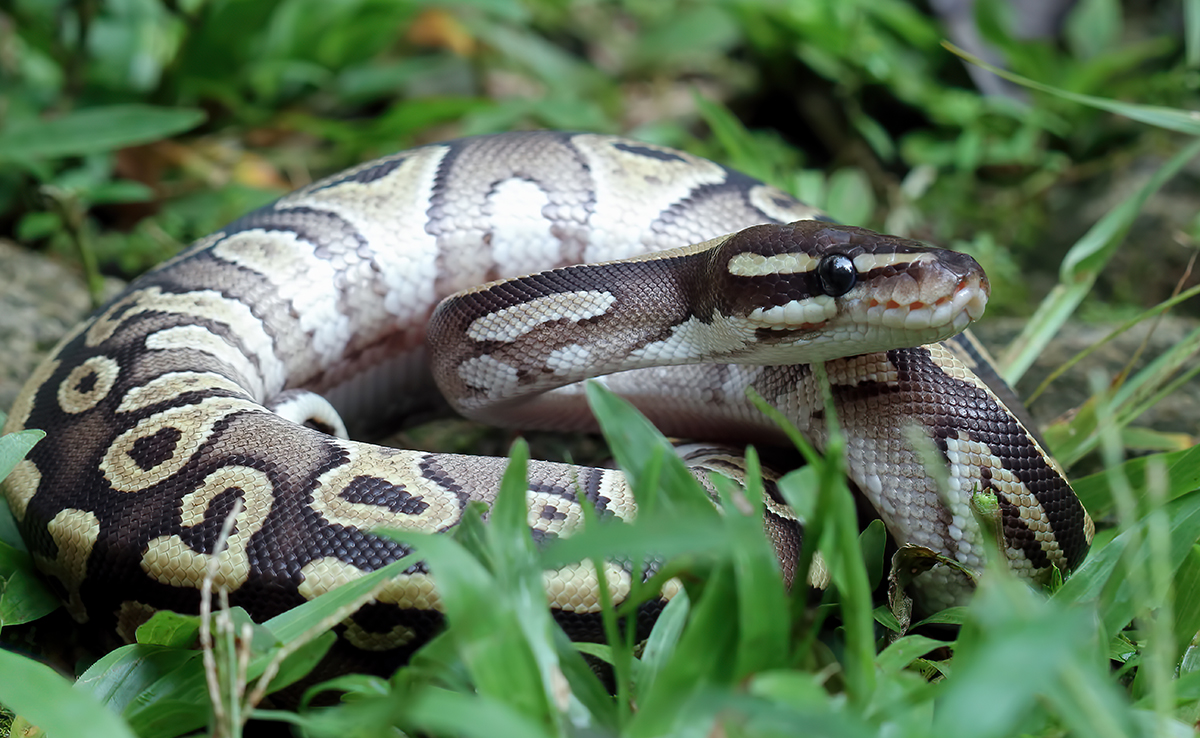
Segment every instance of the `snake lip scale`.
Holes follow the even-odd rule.
[[[685,152],[605,135],[526,131],[433,144],[378,159],[305,187],[203,239],[138,281],[63,339],[24,386],[3,431],[40,427],[48,434],[5,480],[3,490],[34,559],[75,618],[127,639],[159,608],[195,612],[219,528],[238,500],[243,505],[218,566],[216,584],[261,621],[409,553],[405,546],[369,533],[378,526],[440,533],[456,526],[468,501],[493,501],[506,460],[386,448],[359,441],[402,418],[450,403],[465,414],[526,428],[593,428],[578,380],[591,376],[628,398],[667,434],[720,441],[781,442],[780,433],[746,399],[751,386],[820,446],[825,443],[823,388],[808,364],[822,360],[846,442],[848,473],[896,538],[979,569],[988,545],[972,511],[977,494],[994,496],[1002,554],[1015,574],[1035,582],[1079,565],[1092,541],[1093,525],[1066,482],[968,335],[952,336],[981,314],[989,292],[986,277],[970,257],[832,222],[777,189]],[[441,626],[440,601],[430,571],[417,563],[341,626],[329,668],[392,669]],[[602,516],[629,521],[637,509],[620,472],[533,461],[529,467],[529,521],[537,541],[569,534],[589,504]],[[580,563],[544,573],[550,607],[573,638],[598,638],[598,572]],[[764,524],[789,582],[803,531],[769,485]],[[971,587],[954,568],[940,565],[916,578],[915,594],[931,609],[963,601]],[[681,451],[700,483],[711,485],[709,471],[737,471],[737,456],[703,443]],[[913,429],[932,442],[946,466],[950,489],[939,490],[911,441]],[[631,592],[634,567],[609,561],[603,573],[617,602]],[[643,610],[651,616],[678,587],[673,584]]]

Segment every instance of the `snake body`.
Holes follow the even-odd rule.
[[[826,432],[820,385],[808,362],[824,361],[848,448],[849,473],[900,542],[926,546],[973,569],[981,566],[986,543],[970,511],[973,494],[995,495],[1003,553],[1014,570],[1033,581],[1078,566],[1091,543],[1092,525],[1060,471],[1019,418],[968,366],[983,360],[963,343],[930,344],[962,329],[981,307],[987,284],[969,258],[836,224],[775,188],[683,152],[604,135],[534,132],[479,137],[422,147],[372,161],[299,190],[209,236],[145,276],[65,338],[33,375],[13,407],[4,431],[41,427],[48,435],[5,481],[3,489],[31,552],[76,619],[113,629],[125,639],[158,608],[195,611],[219,529],[238,499],[243,504],[215,580],[257,619],[267,618],[409,553],[404,546],[368,532],[379,526],[434,532],[453,528],[469,500],[492,501],[505,460],[391,449],[349,440],[440,404],[433,376],[456,408],[484,419],[551,429],[591,427],[577,380],[595,371],[620,372],[604,379],[671,435],[776,442],[781,436],[745,399],[750,385],[820,444]],[[341,627],[346,647],[404,657],[439,625],[439,601],[430,573],[419,563]],[[581,503],[626,521],[636,510],[620,472],[533,461],[528,496],[534,537],[565,535],[580,519]],[[595,615],[599,602],[595,571],[583,565],[545,573],[549,602],[564,625]],[[795,519],[774,499],[766,521],[786,573],[800,541]],[[941,566],[919,580],[931,607],[962,600],[961,574]],[[911,440],[915,427],[945,459],[951,489],[940,492]],[[605,573],[618,599],[629,590],[631,572],[614,562]],[[650,323],[621,317],[640,311]]]

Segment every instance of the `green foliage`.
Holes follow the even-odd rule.
[[[58,599],[50,592],[36,575],[31,557],[27,552],[7,505],[0,503],[0,632],[5,626],[16,625],[36,620],[59,607]],[[2,481],[28,452],[45,434],[35,429],[0,436],[0,481]],[[0,413],[0,426],[3,426],[3,413]]]
[[[779,735],[800,724],[816,735],[860,735],[939,736],[1080,733],[1161,736],[1199,700],[1185,672],[1177,681],[1171,671],[1183,647],[1169,647],[1173,656],[1157,665],[1169,696],[1156,702],[1148,690],[1127,696],[1109,674],[1108,659],[1116,652],[1126,664],[1154,651],[1154,643],[1131,644],[1120,631],[1135,615],[1151,626],[1170,611],[1194,629],[1193,588],[1153,591],[1155,579],[1188,583],[1197,577],[1193,542],[1200,537],[1198,492],[1182,492],[1195,477],[1194,452],[1175,461],[1182,482],[1143,501],[1147,512],[1089,560],[1050,600],[998,569],[990,571],[971,606],[937,620],[963,624],[962,632],[893,634],[872,625],[871,584],[860,546],[856,515],[838,465],[812,456],[813,464],[786,476],[780,487],[792,506],[810,515],[801,575],[818,549],[831,569],[834,587],[815,612],[799,591],[786,595],[772,550],[761,535],[760,507],[733,504],[734,489],[725,490],[719,515],[665,440],[626,404],[593,385],[588,393],[607,440],[638,494],[641,512],[634,524],[589,520],[581,533],[538,551],[525,524],[524,447],[518,444],[488,525],[470,517],[454,536],[401,535],[435,571],[450,627],[389,680],[350,676],[328,684],[352,695],[336,707],[285,713],[258,710],[258,718],[286,720],[310,736],[371,735],[394,728],[434,735],[709,735],[715,722],[738,736]],[[201,726],[209,714],[204,668],[196,651],[197,618],[161,613],[138,630],[138,643],[112,652],[89,669],[71,691],[56,674],[11,653],[11,673],[29,674],[35,693],[20,685],[0,686],[0,698],[33,721],[55,730],[62,705],[77,705],[82,714],[99,700],[129,721],[105,729],[119,735],[174,736]],[[547,612],[541,571],[575,561],[643,560],[663,556],[666,566],[606,617],[630,612],[674,575],[686,584],[659,619],[643,650],[619,635],[588,651],[617,666],[618,699],[611,698]],[[327,626],[358,606],[385,578],[409,565],[402,560],[257,627],[247,623],[248,679],[258,678],[272,660],[283,662],[279,687],[307,672],[328,644]],[[844,626],[828,630],[810,617],[835,614]],[[930,669],[948,675],[940,684],[925,681]],[[1142,663],[1139,678],[1155,665]],[[1155,541],[1172,542],[1157,552]]]
[[[1055,286],[1006,355],[1009,377],[1019,377],[1072,314],[1138,290],[1111,267],[1144,202],[1194,158],[1195,121],[1200,3],[1184,2],[1185,36],[1140,33],[1116,0],[1080,0],[1068,19],[1064,43],[1013,37],[1003,1],[979,2],[978,25],[1024,91],[1012,98],[977,94],[936,21],[903,0],[628,0],[621,2],[474,0],[452,3],[399,0],[121,0],[107,3],[17,0],[0,11],[0,218],[24,243],[74,253],[96,286],[101,269],[131,276],[283,191],[365,158],[437,138],[533,126],[621,132],[710,156],[805,198],[842,220],[960,246],[984,262],[993,283],[992,311],[1030,314],[1041,273]],[[434,735],[764,735],[1180,735],[1200,717],[1200,654],[1192,643],[1200,626],[1200,458],[1195,447],[1126,461],[1130,421],[1199,373],[1199,330],[1124,382],[1095,389],[1078,414],[1045,434],[1062,462],[1099,454],[1105,469],[1075,483],[1101,528],[1091,558],[1049,598],[991,571],[972,604],[905,628],[906,613],[871,598],[890,572],[877,523],[861,533],[838,466],[818,458],[780,483],[788,502],[807,515],[808,533],[797,581],[820,554],[834,585],[816,604],[784,588],[761,525],[753,480],[748,513],[728,488],[715,508],[653,430],[619,401],[593,388],[589,394],[617,460],[632,478],[642,511],[635,525],[588,523],[579,535],[536,550],[524,525],[523,448],[519,445],[489,524],[471,517],[454,537],[403,536],[436,571],[451,627],[388,680],[351,674],[310,690],[298,712],[256,710],[249,693],[266,673],[270,692],[305,676],[332,640],[329,629],[405,563],[393,564],[262,625],[235,611],[214,619],[218,711],[197,650],[201,620],[160,614],[138,630],[138,641],[96,660],[74,685],[15,652],[0,652],[0,701],[54,734],[174,736],[208,726],[235,735],[247,711],[315,736],[379,735],[397,730]],[[604,615],[607,644],[571,644],[546,611],[540,580],[545,567],[661,557],[662,569]],[[1067,251],[1044,247],[1059,188],[1149,154],[1155,168]],[[56,606],[0,504],[0,624],[7,633]],[[676,576],[684,583],[642,645],[619,622]],[[0,438],[0,478],[39,438],[28,432]],[[1146,297],[1138,322],[1195,297],[1187,293]],[[347,693],[335,708],[311,708],[309,700],[335,688]],[[611,666],[612,696],[581,654]]]
[[[960,62],[941,48],[944,30],[907,0],[816,0],[812,2],[672,0],[584,3],[561,0],[495,0],[451,3],[389,0],[247,2],[243,0],[136,0],[76,4],[26,1],[11,3],[6,105],[0,112],[0,160],[16,165],[0,168],[0,215],[24,241],[77,252],[95,285],[98,269],[133,275],[246,210],[325,172],[429,139],[526,127],[619,131],[712,155],[817,202],[844,220],[939,241],[1004,244],[1024,269],[1039,256],[1025,246],[1049,218],[1042,194],[1129,136],[1125,128],[1070,99],[1136,97],[1152,105],[1189,107],[1176,40],[1162,35],[1125,43],[1124,19],[1113,0],[1081,1],[1068,20],[1066,45],[1012,37],[1000,2],[981,2],[980,29],[1015,71],[1061,89],[1068,97],[1034,91],[1030,104],[977,94],[965,81]],[[731,138],[714,101],[745,115],[768,105],[795,119],[775,133],[752,129],[749,148]],[[1027,311],[1022,278],[1014,277],[997,290],[992,309]],[[804,167],[812,155],[844,165],[833,175]],[[716,142],[691,136],[700,118],[716,133]],[[816,135],[816,144],[805,154],[791,143]],[[190,137],[163,144],[184,130]]]

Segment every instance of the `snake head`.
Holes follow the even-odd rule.
[[[917,242],[856,227],[811,220],[784,225],[757,226],[733,234],[714,255],[714,280],[727,303],[721,311],[753,332],[773,361],[816,361],[936,342],[957,334],[982,315],[991,289],[980,265],[970,255],[926,246]],[[801,359],[791,356],[791,345],[803,353]]]

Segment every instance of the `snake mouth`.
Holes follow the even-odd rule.
[[[981,318],[985,311],[987,302],[990,296],[990,285],[985,276],[972,275],[961,280],[952,300],[952,305],[961,307],[961,311],[966,317],[966,323],[973,322]]]
[[[899,302],[894,294],[889,300],[871,299],[867,305],[866,323],[890,329],[916,331],[933,330],[944,338],[957,333],[982,316],[985,310],[990,291],[986,278],[973,274],[961,278],[953,291],[938,298],[932,302],[926,302],[916,299],[906,302]]]

